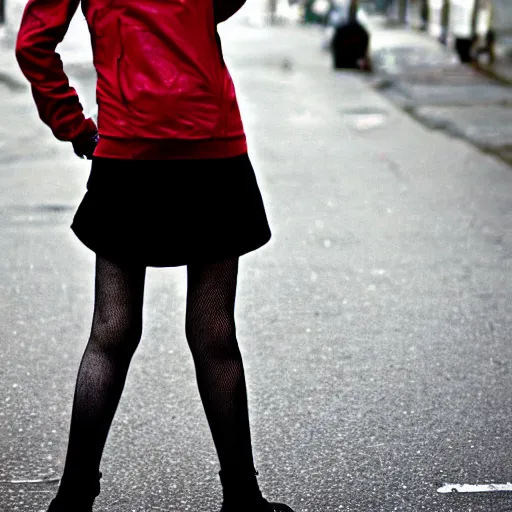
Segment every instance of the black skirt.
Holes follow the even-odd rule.
[[[90,249],[100,256],[115,262],[133,263],[154,267],[171,267],[203,262],[214,262],[239,256],[259,248],[270,240],[271,234],[262,198],[249,156],[245,154],[234,158],[201,160],[196,159],[155,161],[127,160],[94,157],[85,195],[75,214],[71,228],[79,239]]]

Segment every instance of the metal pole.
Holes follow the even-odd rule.
[[[475,36],[477,32],[477,24],[479,12],[481,6],[479,0],[475,0],[474,2],[471,20],[471,37]]]
[[[270,25],[275,25],[276,19],[277,4],[277,0],[268,0],[268,13],[269,21]]]
[[[426,30],[428,27],[429,15],[429,11],[428,0],[421,0],[420,5],[420,14],[421,24],[422,30]]]
[[[5,0],[0,0],[0,25],[4,25],[5,23]]]
[[[399,0],[399,22],[401,23],[405,23],[407,18],[407,0]]]

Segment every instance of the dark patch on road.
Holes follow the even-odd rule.
[[[281,62],[281,69],[285,72],[289,72],[293,71],[293,61],[289,58],[283,58]]]
[[[379,107],[367,106],[360,107],[351,109],[343,109],[339,112],[344,115],[388,115],[388,111]]]
[[[25,90],[28,86],[28,84],[20,81],[15,78],[10,74],[0,70],[0,84],[4,85],[12,91],[17,92]]]
[[[0,211],[0,223],[11,225],[44,225],[61,223],[68,220],[70,213],[76,208],[73,206],[58,204],[45,204],[41,205],[26,206],[18,205],[11,206]]]

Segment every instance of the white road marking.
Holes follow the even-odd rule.
[[[60,478],[56,477],[52,477],[50,478],[28,479],[23,479],[17,480],[15,479],[7,481],[0,481],[0,483],[22,484],[28,484],[58,482],[60,481]]]
[[[473,485],[467,484],[457,484],[445,483],[442,488],[437,489],[437,492],[442,493],[446,493],[459,492],[464,493],[487,492],[495,492],[512,491],[512,483],[500,484],[477,484]]]
[[[384,124],[386,120],[386,116],[382,114],[365,114],[363,115],[357,115],[353,124],[356,130],[363,131],[369,130],[380,126]]]

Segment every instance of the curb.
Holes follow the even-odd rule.
[[[481,65],[477,63],[471,63],[468,65],[472,66],[475,71],[506,86],[512,86],[512,78],[508,78],[507,76],[501,74],[490,66]],[[385,25],[389,28],[401,28],[408,29],[418,34],[424,36],[425,39],[429,39],[435,41],[436,39],[429,35],[428,32],[417,27],[412,26],[405,23],[399,23],[392,25]]]
[[[498,72],[490,67],[487,67],[476,64],[473,64],[473,68],[479,73],[500,83],[506,86],[512,86],[512,78],[509,78],[504,75],[502,75]]]

